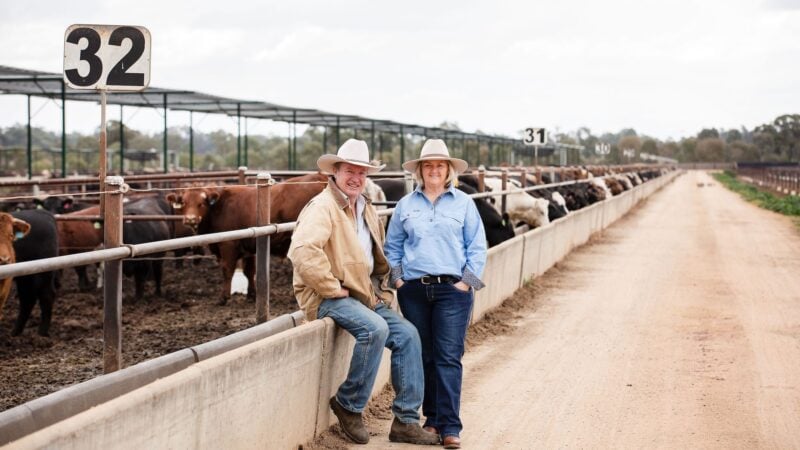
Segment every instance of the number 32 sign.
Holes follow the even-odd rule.
[[[150,33],[146,28],[137,26],[101,25],[72,25],[65,31],[64,62],[64,79],[67,85],[76,89],[88,89],[126,91],[138,91],[148,86],[150,79],[150,65],[151,43]]]

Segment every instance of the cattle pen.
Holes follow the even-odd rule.
[[[341,376],[349,342],[327,322],[307,324],[296,331],[281,333],[301,323],[302,314],[295,313],[215,341],[151,360],[71,387],[12,409],[0,414],[0,435],[8,442],[32,433],[43,432],[59,421],[82,416],[87,409],[119,397],[134,394],[135,390],[170,375],[207,360],[210,356],[239,352],[245,344],[266,343],[265,337],[277,333],[274,338],[286,344],[285,339],[294,339],[291,333],[304,335],[308,332],[329,344],[319,346],[326,348],[326,367],[317,367],[316,391],[330,388],[332,377]],[[540,275],[577,245],[586,241],[591,234],[604,228],[622,215],[636,203],[671,180],[678,172],[669,173],[605,201],[578,211],[555,223],[525,233],[490,251],[490,270],[487,274],[489,289],[478,293],[473,321],[479,320],[486,311],[498,305],[528,278]],[[10,277],[104,261],[119,261],[123,259],[157,252],[244,238],[268,239],[271,234],[292,230],[293,223],[265,224],[241,230],[180,238],[167,241],[123,246],[79,254],[0,267],[0,277]],[[121,208],[125,180],[110,177],[106,187],[112,198],[106,210],[107,220],[122,221]],[[310,433],[307,427],[298,433],[287,436],[285,442],[303,443],[325,428],[331,419],[323,408],[308,416],[314,418]],[[111,297],[110,302],[121,302],[119,285],[107,282],[106,294]],[[265,192],[270,188],[269,177],[262,174],[253,188]],[[265,310],[268,306],[268,290],[256,289]],[[567,182],[525,187],[528,191],[576,182]],[[263,264],[259,267],[260,279],[268,283],[268,268]],[[476,194],[483,197],[507,194],[511,191]],[[113,265],[106,265],[106,271],[115,274]],[[256,256],[268,262],[267,252]],[[268,252],[268,247],[258,246],[257,250]],[[524,258],[525,254],[535,254],[536,258]],[[385,210],[382,215],[391,214],[391,210]],[[514,282],[507,280],[513,274]]]

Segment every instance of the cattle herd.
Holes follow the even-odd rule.
[[[623,192],[649,179],[659,176],[669,169],[650,166],[620,167],[595,166],[559,168],[539,167],[509,170],[506,183],[508,193],[504,203],[499,195],[474,199],[484,225],[489,245],[494,246],[515,236],[515,227],[537,228],[559,219],[574,211]],[[137,244],[193,235],[234,230],[256,226],[256,189],[252,186],[229,185],[178,189],[169,193],[141,193],[125,199],[123,215],[183,215],[183,222],[164,220],[125,220],[123,224],[123,243]],[[76,202],[70,198],[51,197],[26,203],[6,202],[0,215],[0,264],[10,264],[93,250],[103,247],[103,227],[99,221],[56,220],[61,216],[98,216],[100,206]],[[14,278],[20,309],[11,334],[18,335],[23,332],[34,307],[38,302],[41,313],[38,334],[48,336],[52,310],[59,287],[59,273],[52,271]],[[311,173],[279,182],[270,191],[270,223],[294,222],[305,204],[326,187],[327,177],[319,173]],[[248,296],[255,296],[255,239],[245,239],[209,245],[209,250],[217,259],[224,280],[217,303],[224,305],[229,299],[234,272],[240,263],[249,283]],[[123,273],[135,279],[135,298],[143,298],[146,281],[153,281],[155,296],[161,296],[163,253],[123,261]],[[369,182],[366,193],[375,202],[396,202],[406,193],[406,180],[394,178],[379,178]],[[459,176],[458,188],[469,194],[500,191],[502,187],[501,172],[488,170],[480,179],[475,172]],[[271,236],[271,252],[276,255],[286,255],[290,238],[289,232]],[[80,290],[95,289],[101,282],[99,270],[97,284],[90,283],[87,266],[75,267]],[[11,289],[12,279],[0,280],[0,318]]]

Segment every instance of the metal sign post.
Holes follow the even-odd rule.
[[[123,243],[122,228],[122,197],[125,185],[120,177],[110,177],[107,181],[107,147],[106,114],[107,92],[112,91],[142,91],[148,86],[150,78],[151,39],[149,31],[145,27],[110,25],[72,25],[65,31],[64,58],[64,83],[73,89],[97,91],[100,95],[101,119],[99,142],[99,184],[103,191],[114,191],[110,194],[102,194],[100,199],[104,225],[104,241],[106,248],[119,246]],[[103,349],[104,373],[110,373],[120,369],[122,365],[121,344],[121,306],[122,302],[121,277],[121,260],[106,262],[104,272],[104,342]]]

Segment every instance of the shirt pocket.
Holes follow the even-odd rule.
[[[418,237],[424,234],[423,232],[426,224],[421,219],[422,215],[422,211],[418,210],[410,210],[412,211],[403,212],[400,218],[404,230],[409,237],[413,238]]]
[[[454,236],[458,237],[462,236],[464,224],[464,216],[455,212],[445,211],[440,214],[442,218],[441,221],[445,228]]]

